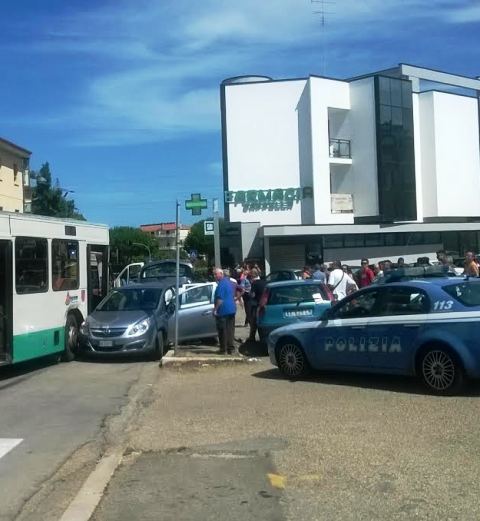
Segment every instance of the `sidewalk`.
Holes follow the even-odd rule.
[[[182,365],[187,364],[193,365],[200,364],[211,364],[253,362],[257,360],[257,357],[266,356],[266,348],[258,342],[252,342],[248,340],[250,329],[244,326],[245,320],[245,313],[243,309],[239,307],[236,314],[235,335],[235,341],[238,352],[232,355],[228,355],[220,354],[218,343],[202,343],[202,341],[180,344],[175,354],[173,346],[163,358],[160,363],[161,367]]]

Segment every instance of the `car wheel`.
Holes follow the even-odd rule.
[[[77,321],[73,314],[68,314],[65,327],[65,346],[62,358],[64,362],[69,362],[74,360],[79,348],[79,329]]]
[[[164,340],[162,332],[158,335],[156,344],[155,349],[151,354],[150,356],[151,360],[156,361],[157,361],[163,358],[165,345],[164,347]]]
[[[278,354],[277,359],[279,369],[283,375],[289,378],[299,378],[307,375],[311,370],[303,350],[295,340],[285,340],[280,345],[277,351]]]
[[[433,347],[424,352],[419,363],[420,374],[424,384],[429,390],[436,394],[443,395],[450,395],[458,393],[464,387],[466,379],[464,369],[456,356],[451,351],[446,348],[440,346],[438,347]]]

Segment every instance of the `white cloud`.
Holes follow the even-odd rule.
[[[77,143],[104,144],[149,142],[174,137],[187,132],[208,132],[220,128],[219,103],[219,82],[226,77],[253,72],[262,73],[274,57],[295,47],[316,49],[320,42],[320,17],[312,13],[321,5],[307,0],[284,0],[274,3],[255,0],[217,0],[161,2],[154,0],[137,0],[134,7],[130,1],[122,0],[113,6],[101,7],[60,19],[51,18],[45,25],[49,30],[31,42],[30,49],[45,53],[85,54],[106,65],[85,81],[81,105],[46,117],[51,125],[76,121],[89,130]],[[427,3],[423,0],[338,0],[333,4],[327,4],[327,9],[335,12],[327,17],[327,32],[332,45],[348,45],[351,40],[373,35],[379,40],[393,31],[404,31],[410,20],[432,17],[451,23],[460,23],[480,18],[480,7],[459,2],[455,7],[443,0],[433,0]],[[288,76],[291,64],[286,63],[284,76]],[[305,70],[303,74],[320,72]],[[369,57],[368,49],[363,53]]]

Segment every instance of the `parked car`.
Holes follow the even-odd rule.
[[[361,290],[347,297],[324,313],[321,321],[293,324],[273,331],[268,338],[268,348],[271,361],[288,378],[302,377],[311,369],[338,369],[363,372],[414,375],[421,379],[429,391],[439,394],[455,394],[461,390],[467,378],[480,378],[480,339],[478,332],[480,325],[480,279],[432,278],[427,280],[419,280],[372,286]]]
[[[146,282],[155,280],[160,281],[170,278],[176,277],[176,260],[161,260],[159,261],[153,261],[146,264],[140,270],[138,278],[138,282]],[[194,281],[194,275],[192,265],[189,263],[181,261],[179,266],[180,268],[180,274],[181,284],[190,283]]]
[[[148,282],[140,284],[132,284],[112,291],[85,320],[80,329],[81,345],[86,352],[93,354],[143,354],[155,359],[161,358],[170,343],[174,341],[174,322],[176,301],[174,287],[157,282]],[[180,293],[179,326],[179,342],[192,339],[211,338],[216,336],[216,328],[213,316],[213,303],[214,283],[189,285],[183,288]]]
[[[137,263],[133,263],[125,266],[115,278],[113,283],[113,287],[119,288],[129,284],[138,282],[138,278],[141,270],[145,264],[144,262],[139,262]]]
[[[326,309],[331,307],[333,295],[327,285],[315,280],[307,279],[268,283],[259,303],[257,324],[261,342],[266,340],[269,333],[275,329],[291,323],[302,321],[317,321]]]
[[[267,275],[265,280],[268,282],[275,282],[293,280],[302,280],[302,270],[294,269],[286,269],[284,270],[280,270],[272,272],[268,275]]]

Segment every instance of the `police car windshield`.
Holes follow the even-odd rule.
[[[447,293],[458,301],[465,306],[469,307],[480,306],[480,282],[472,281],[463,281],[463,282],[450,285],[446,286],[443,288]]]

